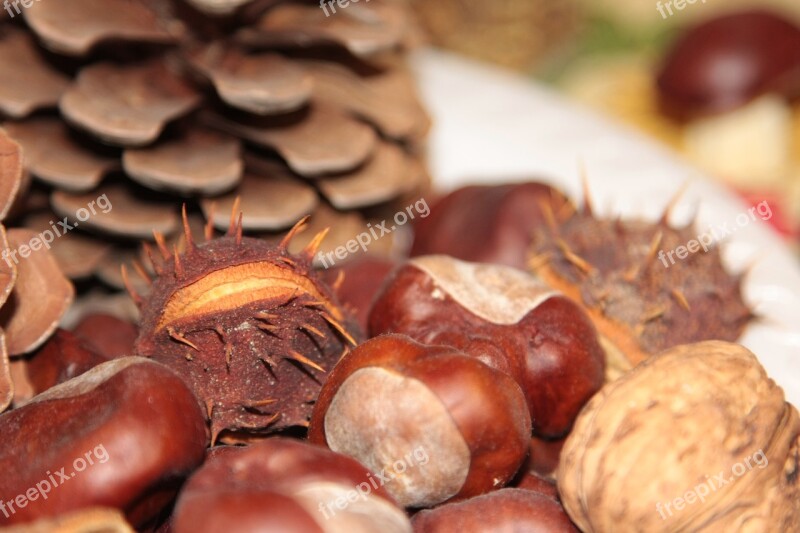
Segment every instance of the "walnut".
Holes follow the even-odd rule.
[[[613,532],[736,531],[741,532],[800,531],[800,483],[798,473],[800,458],[800,418],[795,407],[785,402],[783,392],[768,376],[753,354],[739,345],[717,340],[675,347],[638,365],[633,371],[605,387],[584,407],[562,451],[557,481],[565,509],[583,532]]]

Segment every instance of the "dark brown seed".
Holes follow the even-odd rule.
[[[773,92],[792,98],[800,96],[800,27],[779,15],[764,10],[753,10],[721,16],[699,25],[681,36],[668,54],[658,76],[657,84],[664,111],[677,118],[683,119],[723,112],[742,106],[761,94]]]

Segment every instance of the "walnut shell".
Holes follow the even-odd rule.
[[[800,458],[800,418],[796,409],[785,401],[783,392],[767,375],[753,353],[738,345],[717,340],[675,347],[648,360],[623,377],[605,387],[585,406],[563,448],[559,467],[558,484],[564,507],[583,532],[766,531],[800,531],[800,482],[797,469]]]

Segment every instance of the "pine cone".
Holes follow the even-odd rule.
[[[244,230],[251,235],[274,237],[304,217],[353,221],[363,230],[375,208],[419,192],[426,182],[419,148],[429,125],[403,58],[416,36],[403,0],[376,0],[352,4],[327,15],[316,3],[239,0],[62,0],[35,3],[1,25],[0,32],[0,110],[10,119],[3,128],[24,147],[24,167],[36,180],[26,200],[24,225],[38,232],[67,216],[74,230],[54,243],[53,251],[64,272],[74,279],[97,277],[115,289],[121,289],[120,261],[140,271],[138,242],[154,239],[154,229],[170,247],[182,248],[179,209],[184,202],[199,233],[204,217],[220,230],[228,227],[228,214],[236,198],[241,198]],[[324,252],[355,236],[355,232],[324,243]],[[91,209],[91,217],[75,220],[80,209]]]
[[[6,409],[24,386],[21,369],[25,362],[20,357],[10,361],[9,356],[21,356],[34,350],[43,344],[55,330],[73,300],[74,288],[61,272],[53,256],[49,251],[48,239],[28,229],[14,228],[7,231],[2,222],[8,213],[14,210],[15,199],[24,196],[27,180],[23,179],[22,155],[19,145],[4,134],[0,133],[0,308],[0,393],[0,412]]]

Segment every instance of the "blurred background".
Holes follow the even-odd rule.
[[[527,74],[567,96],[653,137],[729,186],[750,203],[768,200],[775,212],[771,222],[792,244],[797,245],[800,225],[800,89],[800,2],[793,0],[624,0],[412,0],[415,12],[435,45]]]

